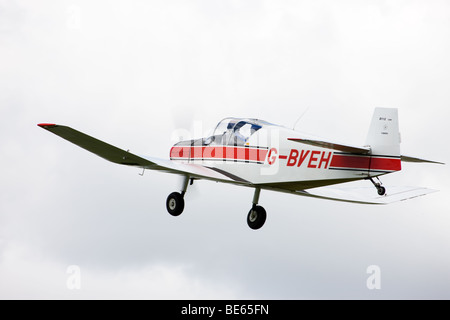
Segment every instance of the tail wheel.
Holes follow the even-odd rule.
[[[249,212],[247,218],[247,222],[250,228],[255,230],[261,228],[264,224],[266,220],[266,212],[264,208],[260,206],[254,206]]]
[[[368,177],[367,179],[369,179],[376,188],[377,190],[378,195],[382,196],[386,194],[386,188],[382,186],[380,179],[377,177],[376,177],[378,181],[379,182],[375,182],[372,177]]]
[[[180,193],[176,192],[172,192],[168,197],[166,203],[166,207],[168,212],[173,216],[178,216],[183,212],[184,208],[184,199],[183,197]]]
[[[386,193],[386,188],[382,186],[378,186],[380,187],[377,187],[377,191],[380,196],[385,195]]]

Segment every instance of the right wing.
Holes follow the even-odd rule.
[[[69,127],[60,125],[42,123],[44,124],[38,124],[38,126],[70,142],[107,160],[118,164],[150,168],[157,169],[155,170],[162,169],[154,163],[150,161],[99,140]]]
[[[38,126],[70,142],[111,162],[123,165],[133,166],[146,169],[157,170],[175,174],[188,175],[193,178],[205,179],[224,182],[244,185],[249,184],[249,182],[221,171],[195,164],[189,164],[177,163],[173,161],[155,158],[142,157],[121,149],[102,141],[69,127],[61,125],[45,123],[40,123]]]

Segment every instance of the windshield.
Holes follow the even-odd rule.
[[[205,141],[205,144],[228,145],[242,146],[246,144],[251,135],[252,135],[257,131],[262,128],[262,125],[267,123],[263,121],[255,119],[227,118],[226,118],[219,122],[214,131],[212,136],[208,137]]]

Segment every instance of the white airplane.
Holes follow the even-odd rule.
[[[143,157],[118,148],[66,126],[47,123],[37,125],[111,162],[146,169],[158,170],[184,176],[181,192],[173,192],[167,197],[166,205],[168,212],[174,216],[180,215],[184,208],[184,196],[189,185],[195,180],[204,179],[254,188],[252,206],[247,217],[247,223],[251,229],[260,229],[266,221],[266,210],[258,205],[261,189],[289,193],[302,196],[364,204],[386,204],[427,194],[436,191],[428,188],[408,187],[391,187],[386,189],[379,180],[379,176],[401,170],[401,161],[408,162],[443,163],[401,155],[397,108],[375,108],[366,141],[365,146],[356,146],[316,137],[258,119],[236,118],[226,118],[219,122],[211,135],[205,138],[178,142],[170,149],[170,159],[161,159],[150,157]],[[327,186],[364,179],[371,181],[378,192],[367,193],[365,188],[336,188]]]

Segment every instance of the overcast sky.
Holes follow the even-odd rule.
[[[175,219],[166,212],[165,203],[168,194],[179,189],[179,177],[148,170],[142,178],[139,170],[109,163],[35,126],[39,122],[50,122],[69,125],[122,148],[155,157],[167,158],[170,148],[180,135],[203,136],[221,119],[228,116],[259,118],[291,127],[306,109],[296,128],[309,133],[363,145],[374,107],[398,107],[403,154],[450,163],[448,146],[450,105],[450,3],[446,1],[91,1],[28,1],[0,1],[0,155],[1,159],[0,210],[0,298],[78,299],[83,298],[194,299],[282,299],[341,298],[384,299],[450,298],[450,255],[449,166],[404,163],[402,171],[382,178],[384,185],[417,185],[441,190],[437,193],[383,207],[333,202],[262,191],[260,201],[269,214],[265,226],[256,232],[248,228],[246,218],[254,192],[250,189],[198,180],[187,192],[185,213]],[[380,266],[381,289],[368,290],[368,266]],[[70,289],[70,265],[79,267],[81,288]]]

